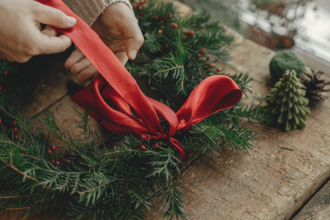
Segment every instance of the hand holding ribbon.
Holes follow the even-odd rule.
[[[75,27],[68,29],[56,29],[71,38],[71,39],[95,67],[100,73],[89,85],[72,97],[72,100],[86,110],[90,105],[91,111],[90,115],[108,129],[115,132],[121,133],[141,135],[150,135],[150,139],[168,139],[172,145],[180,152],[181,160],[184,161],[188,159],[187,152],[173,136],[184,132],[207,117],[215,113],[229,108],[238,103],[242,96],[242,92],[234,81],[230,78],[226,76],[216,75],[208,77],[195,88],[179,111],[175,113],[167,106],[155,100],[145,96],[137,85],[136,81],[116,57],[92,29],[77,16],[60,0],[37,0],[40,2],[49,6],[59,9],[68,15],[76,18],[77,20]],[[160,124],[160,118],[169,123],[169,129],[164,131]],[[132,109],[139,116],[137,117],[133,116]]]

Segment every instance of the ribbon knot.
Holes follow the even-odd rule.
[[[157,138],[167,138],[174,147],[180,152],[182,161],[185,161],[188,157],[186,152],[182,146],[173,136],[185,132],[193,126],[212,114],[229,108],[238,103],[242,96],[242,92],[234,81],[227,76],[219,75],[210,76],[200,83],[192,92],[186,101],[178,112],[174,113],[172,109],[165,105],[155,100],[145,96],[140,89],[135,80],[112,52],[103,42],[95,32],[82,20],[76,15],[60,0],[37,0],[40,2],[49,6],[59,9],[69,16],[73,16],[77,19],[77,23],[73,28],[65,29],[56,29],[70,38],[100,73],[90,84],[72,97],[72,100],[86,110],[89,106],[91,111],[90,115],[108,129],[114,132],[139,135],[144,134],[156,134]],[[159,117],[169,124],[169,129],[164,133],[160,123]],[[132,110],[135,112],[138,117],[134,116]]]
[[[168,132],[161,132],[163,133],[159,133],[156,135],[151,135],[143,134],[141,135],[141,139],[145,139],[149,140],[154,139],[168,139],[168,140],[174,148],[176,148],[179,152],[181,157],[181,161],[185,161],[189,158],[186,151],[180,143],[180,142],[173,138],[168,136]]]

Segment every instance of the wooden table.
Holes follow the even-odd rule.
[[[330,183],[324,186],[322,190],[314,195],[330,176],[330,99],[311,110],[312,114],[308,117],[306,129],[285,132],[281,132],[278,128],[267,129],[261,125],[243,122],[244,126],[253,130],[259,135],[255,141],[249,155],[240,156],[230,150],[224,151],[221,156],[216,158],[202,157],[190,165],[184,173],[182,181],[187,186],[183,190],[185,194],[185,210],[192,214],[187,219],[196,220],[222,220],[240,219],[245,220],[290,219],[299,211],[294,220],[307,219],[330,219]],[[71,133],[76,134],[73,121],[76,117],[72,111],[73,107],[80,109],[70,99],[65,83],[76,78],[63,68],[63,59],[56,68],[52,68],[53,76],[36,91],[37,95],[35,102],[23,108],[25,117],[40,116],[47,110],[53,113],[57,122]],[[251,84],[252,93],[246,101],[250,103],[253,97],[268,94],[270,90],[270,76],[268,68],[268,64],[275,53],[270,50],[243,38],[234,32],[228,29],[235,37],[236,41],[234,47],[230,52],[233,63],[229,66],[217,65],[221,66],[225,73],[247,72],[255,79]],[[164,207],[156,200],[153,205],[153,210],[149,214],[148,220],[161,220]],[[90,125],[98,131],[103,127],[93,120]],[[61,142],[52,136],[53,144],[60,144]],[[190,8],[182,7],[180,9],[187,12]],[[289,148],[295,151],[282,150],[282,148]]]

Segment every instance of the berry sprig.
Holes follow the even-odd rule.
[[[206,68],[205,66],[205,70],[208,72],[211,72],[215,67],[215,63],[208,62]],[[201,54],[205,54],[206,52],[206,51],[204,48],[199,51],[201,52],[197,54],[197,57],[199,58],[203,55]],[[216,70],[219,74],[222,70],[219,66],[217,69],[216,67]],[[210,61],[211,59],[210,55],[209,57],[208,55],[205,59],[207,60],[205,61]]]
[[[56,146],[53,145],[48,151],[49,154],[54,156],[53,157],[50,161],[53,164],[60,166],[61,164],[60,160],[62,160],[62,164],[65,165],[71,165],[73,160],[78,162],[79,159],[79,163],[81,162],[81,158],[77,158],[72,155],[69,151],[65,151],[62,156],[61,159],[58,159],[54,153],[56,150],[57,149]]]

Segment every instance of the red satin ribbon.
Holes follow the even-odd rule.
[[[188,159],[186,151],[178,141],[173,138],[173,135],[185,132],[190,128],[212,114],[229,108],[237,104],[242,95],[242,92],[234,81],[230,77],[217,75],[208,77],[195,88],[181,108],[176,114],[167,106],[153,99],[146,97],[139,88],[135,80],[127,70],[93,30],[67,7],[61,0],[38,0],[39,2],[55,8],[59,9],[68,15],[77,18],[77,23],[73,28],[57,30],[70,37],[76,45],[96,68],[100,73],[90,84],[72,97],[72,100],[84,109],[91,108],[91,116],[110,130],[119,133],[133,134],[145,136],[148,134],[150,139],[168,139],[172,145],[180,152],[181,160],[184,161]],[[169,123],[169,129],[165,132],[160,125],[159,117]],[[137,118],[132,114],[132,110],[139,116]]]

